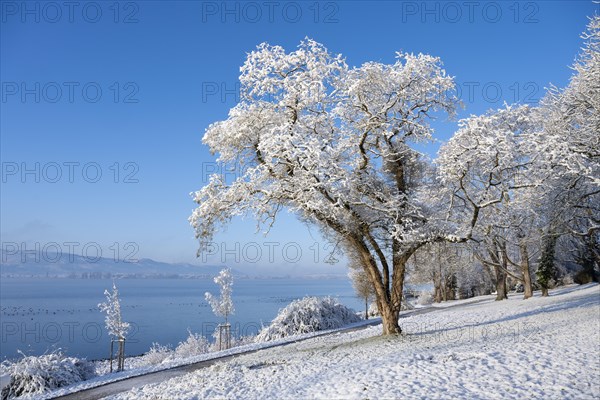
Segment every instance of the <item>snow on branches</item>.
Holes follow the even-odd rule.
[[[256,342],[264,342],[301,334],[330,329],[340,328],[344,326],[361,320],[359,316],[352,310],[338,302],[338,300],[330,297],[321,298],[313,297],[305,297],[305,298],[294,301],[280,311],[277,316],[268,327],[263,328],[256,338]]]
[[[205,297],[208,303],[210,304],[214,314],[225,318],[225,323],[227,323],[228,316],[233,314],[235,310],[231,296],[232,294],[233,277],[230,268],[227,268],[220,271],[219,275],[214,278],[214,282],[220,286],[220,297],[216,297],[208,292],[205,293]]]
[[[547,134],[547,141],[541,150],[550,164],[560,169],[562,173],[569,174],[573,179],[582,178],[596,190],[600,190],[600,30],[600,16],[594,16],[590,21],[587,31],[582,36],[586,43],[573,67],[575,72],[566,88],[562,89],[552,88],[542,102],[544,130]]]
[[[536,158],[535,149],[538,128],[536,111],[528,106],[506,106],[504,108],[478,116],[472,116],[459,122],[459,129],[449,141],[440,150],[437,162],[443,186],[446,190],[452,191],[454,201],[460,202],[459,206],[481,209],[509,200],[517,189],[536,185],[542,178],[532,172],[532,165]]]
[[[398,53],[396,62],[390,65],[371,62],[357,68],[349,68],[340,55],[331,55],[322,45],[307,39],[295,51],[287,53],[280,47],[263,44],[250,54],[241,70],[242,101],[230,110],[228,119],[212,124],[206,131],[203,141],[213,153],[219,153],[218,161],[230,166],[242,167],[244,174],[232,182],[227,182],[218,175],[213,175],[206,186],[193,194],[197,206],[189,220],[202,244],[208,242],[220,224],[228,222],[231,217],[253,212],[259,224],[268,230],[280,210],[285,207],[305,218],[337,232],[353,232],[362,224],[377,221],[376,229],[389,238],[420,229],[424,218],[417,203],[412,199],[417,182],[418,165],[424,162],[422,157],[408,145],[409,141],[430,140],[433,130],[429,124],[435,113],[444,112],[452,115],[459,101],[454,94],[454,79],[446,74],[439,59],[428,55]]]
[[[95,375],[93,364],[85,360],[71,357],[67,357],[59,350],[57,351],[39,356],[27,356],[21,353],[23,357],[16,361],[3,361],[2,364],[1,372],[10,375],[10,381],[8,385],[2,389],[1,398],[6,399],[36,395],[58,388],[71,385],[89,379]]]
[[[396,316],[400,309],[405,262],[421,244],[439,238],[443,228],[436,209],[428,204],[426,192],[435,193],[427,161],[411,144],[432,140],[431,120],[442,115],[453,116],[459,101],[455,93],[454,79],[446,73],[439,58],[421,54],[398,53],[393,64],[369,63],[349,69],[341,55],[331,55],[324,46],[309,39],[300,42],[297,50],[287,53],[281,47],[263,44],[249,54],[241,70],[241,102],[230,110],[228,119],[209,125],[203,140],[225,168],[245,171],[231,183],[214,174],[207,185],[192,195],[198,206],[188,218],[200,242],[199,252],[203,252],[217,229],[235,216],[253,214],[260,229],[268,232],[280,211],[285,208],[304,220],[318,225],[327,234],[351,247],[358,253],[382,305],[386,332],[399,333]]]
[[[100,311],[106,313],[105,321],[106,327],[110,335],[120,340],[124,340],[130,328],[130,324],[122,320],[120,301],[117,287],[113,281],[112,293],[105,289],[104,293],[108,301],[98,304]]]
[[[191,195],[198,205],[189,218],[199,240],[201,253],[217,230],[236,216],[254,215],[259,229],[267,233],[283,208],[295,213],[301,219],[318,225],[330,237],[356,254],[374,289],[384,322],[384,333],[398,333],[397,318],[401,306],[405,269],[408,260],[424,245],[443,242],[464,243],[480,236],[508,236],[506,230],[513,230],[524,257],[528,243],[523,237],[533,234],[534,220],[548,225],[543,202],[561,210],[560,203],[569,204],[572,213],[570,230],[591,240],[600,225],[598,214],[600,138],[600,92],[599,17],[594,17],[585,36],[586,44],[574,68],[576,72],[566,89],[552,91],[539,107],[514,105],[462,120],[454,137],[441,150],[435,166],[415,149],[415,143],[432,141],[434,132],[430,121],[441,116],[454,116],[458,104],[453,77],[447,75],[439,58],[424,54],[397,53],[394,63],[368,62],[358,67],[349,67],[342,56],[331,54],[323,45],[306,38],[295,51],[287,52],[282,47],[263,44],[249,54],[241,70],[241,102],[231,109],[227,119],[210,125],[202,139],[225,169],[244,171],[234,181],[214,174],[207,185]],[[504,242],[494,242],[504,250]]]

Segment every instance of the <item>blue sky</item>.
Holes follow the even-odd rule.
[[[306,35],[324,44],[332,53],[342,53],[351,67],[368,61],[393,62],[396,50],[428,53],[441,57],[448,73],[456,77],[465,107],[460,117],[499,107],[505,102],[536,103],[550,83],[563,87],[571,74],[570,67],[582,43],[580,37],[589,17],[600,8],[591,1],[500,2],[342,1],[213,2],[187,1],[79,2],[71,9],[62,2],[1,2],[1,146],[2,178],[0,228],[3,244],[25,242],[26,249],[71,249],[81,256],[84,247],[103,248],[103,256],[124,258],[134,251],[137,258],[153,258],[161,261],[202,263],[195,256],[197,245],[187,219],[194,206],[188,193],[202,187],[214,159],[200,142],[205,128],[212,122],[225,118],[235,101],[236,81],[246,53],[265,41],[292,50]],[[329,248],[315,228],[309,229],[290,216],[283,216],[270,236],[255,235],[254,221],[237,221],[215,238],[219,249],[204,262],[242,267],[253,265],[290,271],[335,271],[324,260]],[[447,140],[456,128],[456,122],[440,122],[435,124],[439,140]]]

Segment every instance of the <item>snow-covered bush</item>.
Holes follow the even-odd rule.
[[[598,274],[600,277],[600,273],[593,271],[590,274],[590,271],[583,269],[574,274],[572,278],[573,283],[582,284],[586,284],[594,281],[594,273]]]
[[[417,300],[417,304],[422,305],[429,305],[433,303],[433,294],[429,291],[421,291],[418,296]]]
[[[52,353],[39,356],[24,356],[16,362],[6,361],[2,362],[2,372],[10,375],[10,383],[2,389],[1,396],[2,400],[9,399],[29,394],[39,394],[43,392],[65,386],[71,385],[90,378],[95,375],[93,364],[85,360],[71,357],[66,357],[60,350]]]
[[[256,340],[256,336],[252,335],[250,335],[246,336],[232,337],[232,347],[238,347],[254,343]]]
[[[155,365],[160,364],[166,361],[170,361],[176,359],[182,359],[207,353],[211,351],[209,341],[203,336],[188,330],[189,335],[185,341],[179,342],[179,343],[174,350],[170,345],[164,345],[154,342],[148,352],[142,356],[143,361],[142,364],[147,365]]]
[[[149,351],[143,356],[144,364],[156,365],[161,363],[173,355],[174,351],[170,346],[163,346],[158,343],[154,342],[151,347]]]
[[[338,328],[361,320],[354,310],[350,309],[338,302],[338,300],[330,297],[321,298],[311,297],[306,297],[299,300],[295,300],[279,312],[277,316],[268,327],[263,328],[256,337],[256,342],[264,342],[278,339],[294,335],[318,331]]]
[[[566,274],[559,279],[559,284],[562,285],[570,285],[575,283],[574,278],[572,274]]]
[[[203,336],[199,334],[194,333],[188,330],[189,334],[188,338],[184,341],[179,343],[175,350],[175,356],[182,358],[194,356],[202,354],[208,353],[210,349],[210,345],[207,339]]]
[[[375,317],[379,316],[379,310],[376,302],[372,302],[369,306],[369,308],[368,312],[370,317]]]

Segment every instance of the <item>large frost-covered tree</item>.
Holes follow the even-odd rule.
[[[383,334],[399,333],[398,317],[401,305],[406,265],[412,254],[425,244],[436,241],[466,241],[477,215],[467,219],[467,227],[456,234],[458,226],[445,224],[438,214],[441,208],[429,205],[433,186],[438,184],[423,157],[415,150],[411,143],[431,141],[433,132],[430,120],[439,115],[454,115],[458,100],[454,94],[454,79],[446,74],[438,58],[423,54],[398,53],[393,64],[369,62],[359,67],[349,69],[341,55],[332,55],[320,44],[306,38],[294,52],[286,53],[282,47],[263,44],[249,54],[241,70],[241,102],[231,109],[226,120],[214,123],[207,129],[203,141],[225,166],[235,166],[245,172],[231,183],[214,174],[207,185],[192,195],[198,206],[189,219],[204,250],[217,228],[233,217],[253,213],[259,225],[267,231],[283,208],[295,213],[298,217],[321,227],[326,235],[341,243],[357,255],[374,288],[378,307],[383,317]]]

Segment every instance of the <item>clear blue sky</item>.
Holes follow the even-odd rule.
[[[351,67],[372,60],[392,63],[396,51],[424,52],[441,57],[449,74],[457,78],[465,105],[460,117],[501,106],[503,102],[536,102],[550,83],[565,86],[571,73],[569,68],[582,43],[579,36],[599,6],[591,1],[490,2],[432,2],[374,1],[305,2],[299,1],[255,2],[145,1],[123,2],[80,2],[71,8],[62,2],[1,2],[1,156],[3,176],[1,195],[1,242],[26,242],[29,249],[57,242],[65,252],[67,242],[77,242],[75,253],[81,255],[83,244],[98,243],[107,257],[114,256],[109,246],[117,242],[123,259],[132,248],[122,249],[129,242],[137,243],[136,257],[170,261],[201,262],[194,258],[197,246],[187,219],[194,206],[188,194],[202,186],[212,158],[200,140],[209,123],[225,118],[235,101],[234,88],[246,53],[264,41],[292,50],[306,35],[326,45],[331,52],[343,54]],[[316,229],[309,230],[289,216],[282,219],[270,237],[255,236],[253,220],[237,221],[215,240],[233,250],[239,242],[240,262],[236,263],[232,254],[223,254],[226,263],[235,266],[254,264],[270,267],[315,267],[323,264],[325,246]],[[438,123],[438,139],[447,140],[456,127],[455,123]],[[297,261],[295,250],[302,249],[303,258]],[[24,167],[35,172],[22,175]],[[320,249],[310,248],[316,240]],[[264,245],[266,240],[280,245]]]

